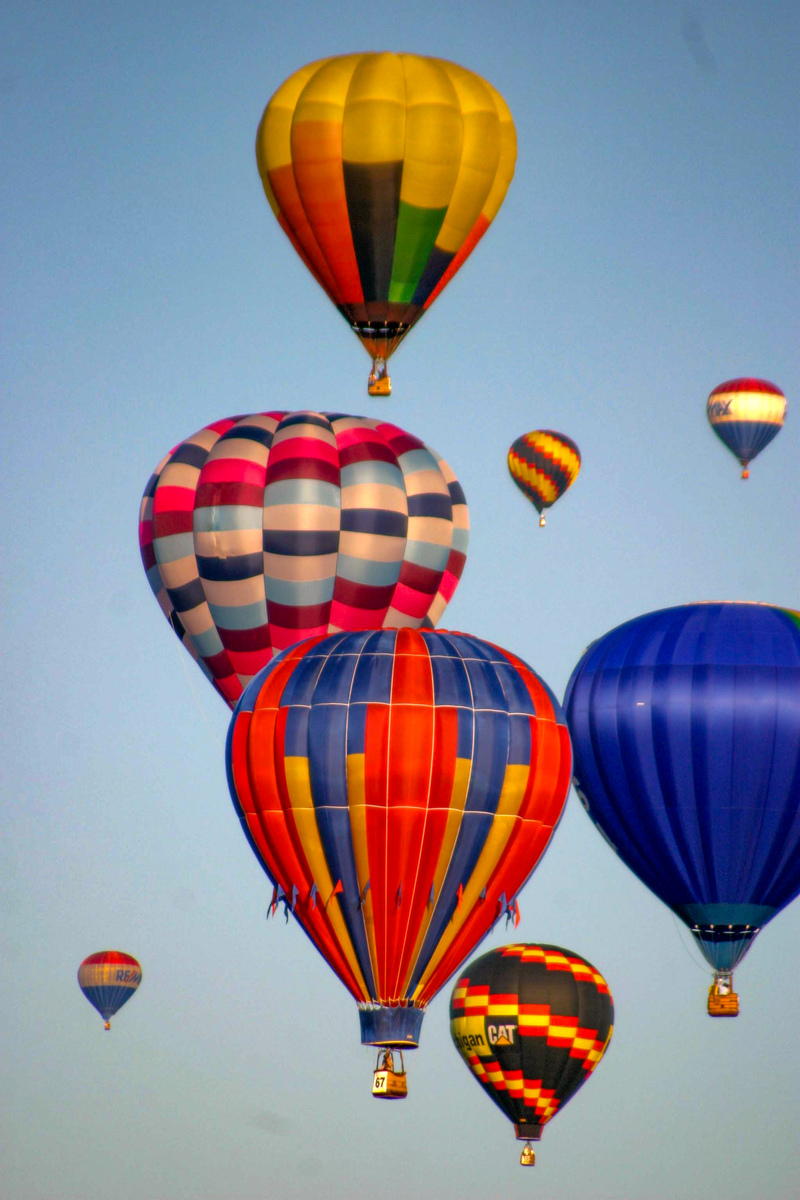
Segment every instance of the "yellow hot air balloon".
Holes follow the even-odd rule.
[[[539,525],[543,527],[546,523],[543,510],[554,504],[576,479],[581,466],[581,455],[576,443],[565,435],[552,430],[534,430],[517,438],[509,449],[507,459],[509,471],[514,482],[534,505],[540,515]]]
[[[300,69],[281,85],[265,108],[256,139],[257,163],[266,195],[278,221],[300,256],[374,360],[369,383],[370,394],[389,395],[391,387],[386,368],[388,358],[471,253],[497,213],[513,175],[516,156],[516,134],[510,110],[500,94],[484,79],[463,67],[437,58],[388,53],[353,54],[320,60]]]

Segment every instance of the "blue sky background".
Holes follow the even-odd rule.
[[[449,1042],[446,989],[429,1009],[404,1105],[375,1105],[353,1002],[297,928],[263,921],[270,890],[243,837],[226,792],[222,748],[229,714],[177,643],[152,598],[139,562],[136,527],[140,494],[155,463],[180,439],[222,415],[286,406],[385,415],[437,447],[461,478],[471,508],[472,532],[466,574],[442,624],[499,642],[528,660],[560,695],[586,643],[637,612],[697,599],[753,599],[798,608],[798,140],[800,13],[796,3],[542,2],[365,4],[7,3],[0,14],[1,261],[5,298],[0,354],[3,388],[4,836],[0,850],[0,1015],[3,1031],[0,1194],[12,1200],[312,1200],[363,1200],[385,1190],[441,1200],[507,1200],[536,1190],[554,1200],[693,1200],[723,1185],[728,1200],[797,1197],[799,905],[776,918],[736,976],[743,1014],[732,1023],[706,1017],[707,972],[674,919],[609,852],[573,797],[549,852],[522,896],[518,938],[559,943],[591,959],[610,981],[618,1013],[613,1046],[587,1087],[545,1132],[534,1175],[520,1171],[512,1128],[475,1085]],[[496,222],[469,262],[395,356],[389,402],[366,397],[367,358],[279,230],[262,194],[252,151],[257,122],[273,90],[299,65],[325,55],[364,49],[405,50],[451,58],[489,78],[508,99],[520,137],[516,177]],[[789,396],[788,424],[741,484],[736,463],[707,427],[704,400],[718,382],[745,373],[773,379]],[[506,473],[505,452],[516,435],[535,427],[557,427],[579,442],[584,469],[543,530]],[[113,946],[137,955],[144,967],[143,987],[106,1036],[74,980],[86,954]],[[511,939],[500,926],[485,947]]]

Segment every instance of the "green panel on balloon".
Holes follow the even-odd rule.
[[[426,265],[448,209],[422,209],[400,201],[396,241],[389,297],[389,302],[408,303],[412,301],[417,285]]]

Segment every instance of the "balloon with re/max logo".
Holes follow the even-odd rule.
[[[105,1031],[111,1029],[110,1019],[134,995],[142,979],[142,968],[135,958],[121,951],[111,950],[89,955],[81,964],[78,971],[78,981],[83,994],[103,1018]]]
[[[707,402],[707,416],[713,430],[723,443],[739,461],[742,467],[741,479],[749,478],[749,464],[779,433],[784,423],[787,407],[786,398],[779,388],[765,380],[753,378],[737,378],[721,384],[712,391]]]
[[[230,791],[247,839],[273,884],[273,902],[294,917],[357,1002],[363,1043],[390,1051],[417,1046],[427,1004],[503,914],[517,912],[516,897],[539,860],[562,813],[569,787],[571,752],[563,714],[549,689],[525,663],[509,652],[466,634],[405,629],[343,634],[308,640],[278,655],[246,688],[230,723],[226,752]],[[405,1079],[380,1058],[373,1093],[381,1097],[405,1094]]]

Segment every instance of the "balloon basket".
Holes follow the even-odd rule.
[[[104,1021],[104,1030],[106,1031],[110,1031],[111,1027],[110,1021]]]
[[[368,394],[371,396],[389,396],[391,393],[391,381],[388,375],[381,377],[373,377],[371,374],[368,384]]]
[[[541,514],[539,520],[539,526],[541,527],[545,527],[546,525],[546,520],[544,514]]]
[[[379,1052],[373,1076],[372,1095],[379,1099],[404,1099],[407,1095],[407,1084],[402,1052],[401,1050],[393,1051],[389,1049],[385,1049]],[[395,1070],[394,1053],[399,1054],[400,1062],[399,1070]]]
[[[526,1141],[520,1155],[520,1166],[535,1166],[535,1152],[531,1142],[541,1140],[542,1126],[529,1121],[515,1122],[515,1131],[517,1139]]]
[[[739,1005],[738,994],[732,990],[732,973],[721,973],[715,977],[714,982],[709,989],[707,1010],[709,1015],[713,1017],[735,1017],[739,1015]]]

